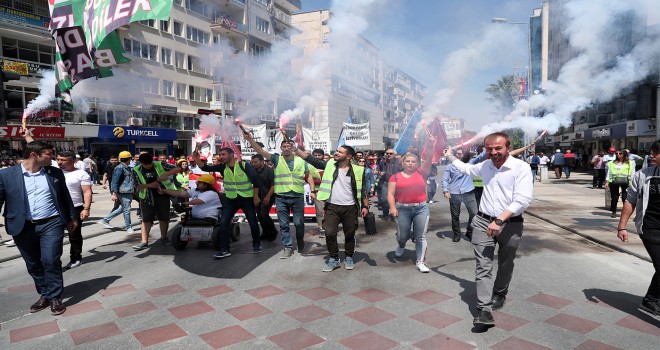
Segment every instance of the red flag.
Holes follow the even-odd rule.
[[[299,147],[304,148],[304,142],[301,125],[297,123],[296,128],[296,134],[293,140]]]
[[[436,140],[433,146],[434,153],[432,162],[435,163],[439,162],[443,155],[447,142],[447,136],[444,127],[440,121],[439,117],[436,117],[430,127],[430,134],[434,136]],[[422,159],[425,158],[426,146],[427,139],[425,142],[423,150],[421,155]]]
[[[238,161],[240,162],[242,159],[241,153],[235,142],[228,142],[223,140],[221,144],[221,148],[230,148],[235,151],[234,152]]]

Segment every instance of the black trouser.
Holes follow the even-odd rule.
[[[258,222],[256,215],[253,197],[244,197],[238,196],[232,199],[226,198],[224,205],[223,203],[220,225],[221,229],[220,234],[220,251],[224,250],[229,251],[230,247],[230,242],[231,222],[234,216],[239,209],[242,210],[249,224],[252,238],[252,245],[254,249],[261,246],[260,236]]]
[[[609,182],[608,186],[610,190],[611,197],[610,210],[612,213],[616,213],[617,209],[618,200],[621,193],[622,202],[625,202],[627,195],[627,191],[628,185],[617,185]]]
[[[337,259],[339,254],[339,249],[337,241],[338,229],[340,223],[342,224],[345,237],[345,255],[352,258],[355,248],[355,233],[358,227],[358,209],[357,205],[348,205],[346,206],[327,203],[323,223],[323,228],[326,232],[326,244],[330,257]]]
[[[273,196],[267,206],[263,204],[263,198],[261,199],[262,203],[256,208],[257,218],[261,226],[263,237],[270,239],[275,239],[278,233],[273,220],[270,216],[270,209],[272,208],[273,204],[274,197]]]
[[[82,259],[82,255],[83,238],[81,233],[82,221],[80,218],[80,215],[82,211],[84,206],[74,207],[74,214],[77,222],[77,226],[75,230],[68,233],[69,243],[70,241],[70,257],[71,261],[78,261]]]
[[[477,201],[477,207],[481,206],[480,205],[480,201],[483,193],[483,187],[479,187],[475,186],[474,192],[476,203]]]
[[[644,299],[650,301],[660,301],[660,243],[655,243],[648,239],[645,239],[645,234],[640,235],[640,236],[645,247],[652,261],[655,271],[650,284],[647,292]]]
[[[594,169],[593,172],[593,178],[592,183],[593,181],[593,187],[602,187],[604,182],[606,173],[605,174],[605,169]]]

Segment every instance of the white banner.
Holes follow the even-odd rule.
[[[369,122],[362,124],[357,124],[343,123],[344,130],[345,136],[345,144],[351,146],[362,146],[371,144],[370,137],[369,126]]]
[[[270,154],[276,153],[280,154],[281,150],[280,146],[284,139],[280,129],[268,129],[267,134],[267,141],[265,144],[265,148]]]
[[[265,149],[267,149],[267,143],[268,135],[265,123],[258,125],[243,125],[247,132],[249,132],[254,140],[263,144]],[[249,142],[244,139],[241,132],[240,139],[241,149],[241,153],[243,160],[249,161],[256,152],[252,147]]]
[[[199,153],[201,157],[206,157],[208,163],[211,163],[211,159],[213,154],[215,150],[213,146],[214,146],[215,142],[215,135],[210,135],[206,138],[203,138],[198,129],[195,135],[192,140],[192,144],[195,150],[195,151]]]
[[[304,144],[305,149],[311,153],[314,149],[323,149],[326,154],[330,154],[330,132],[329,128],[317,130],[305,128],[302,128]]]

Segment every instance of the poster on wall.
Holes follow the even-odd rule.
[[[265,148],[268,152],[272,154],[277,153],[277,154],[281,153],[280,146],[284,139],[282,133],[279,129],[267,129],[267,138],[265,144],[266,148]]]
[[[369,127],[369,122],[362,124],[357,124],[343,123],[345,138],[345,144],[351,146],[367,146],[371,144],[370,138]]]
[[[197,130],[195,135],[192,139],[193,146],[195,151],[199,153],[201,157],[206,157],[208,163],[210,163],[214,151],[215,137],[214,135],[210,135],[205,137],[201,134],[199,130]]]
[[[316,149],[322,149],[326,154],[330,154],[330,148],[331,144],[330,139],[330,132],[329,128],[317,130],[305,128],[303,127],[302,129],[305,149],[310,152]]]

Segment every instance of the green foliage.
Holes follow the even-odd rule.
[[[489,84],[485,91],[490,96],[485,99],[494,104],[498,115],[502,117],[513,111],[513,107],[516,101],[515,97],[518,97],[518,84],[515,80],[513,75],[506,75],[497,79],[497,82]]]

